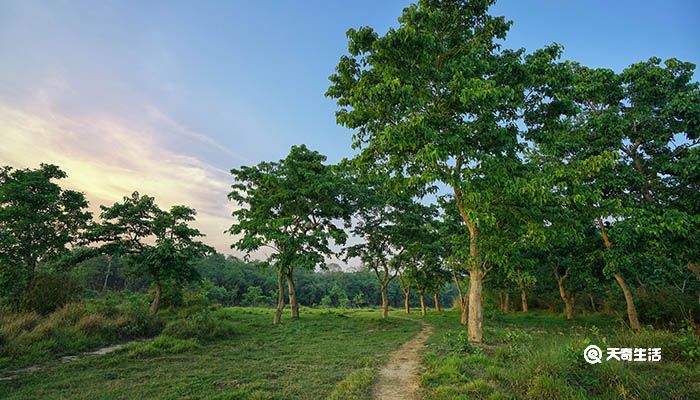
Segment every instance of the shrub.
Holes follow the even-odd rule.
[[[454,331],[447,331],[444,336],[441,345],[442,349],[447,353],[456,355],[463,354],[478,354],[482,353],[481,348],[476,347],[471,344],[468,339],[466,330],[460,330],[456,335]]]
[[[37,313],[32,311],[33,312],[21,313],[11,313],[3,314],[0,318],[0,337],[7,339],[15,337],[24,332],[32,330],[40,321],[40,317]]]
[[[84,316],[76,323],[76,327],[81,331],[85,333],[90,335],[94,335],[100,332],[100,331],[108,329],[110,324],[106,317],[100,314],[89,314]]]
[[[219,313],[214,313],[207,308],[186,318],[177,320],[168,324],[163,331],[163,335],[181,339],[195,338],[201,340],[211,340],[230,337],[234,334],[234,327],[232,322],[227,320]]]
[[[67,304],[71,301],[76,300],[81,290],[76,281],[67,274],[60,273],[38,272],[27,291],[23,294],[21,302],[22,308],[29,310],[33,310],[41,314],[45,315]]]

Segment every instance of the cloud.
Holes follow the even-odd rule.
[[[166,132],[158,131],[148,120],[139,122],[127,121],[108,115],[60,112],[52,103],[48,94],[42,91],[29,105],[0,104],[0,165],[9,164],[16,168],[36,168],[41,162],[59,165],[69,176],[63,183],[67,187],[84,192],[91,203],[91,209],[98,215],[99,204],[112,204],[135,190],[154,196],[161,207],[166,208],[176,204],[184,204],[196,209],[199,215],[194,225],[207,234],[205,241],[221,252],[231,253],[230,245],[235,238],[223,233],[232,223],[231,214],[233,206],[226,197],[232,181],[228,173],[184,151],[174,151],[168,145],[168,135],[178,134],[189,136],[231,156],[236,155],[202,134],[182,128]],[[179,126],[171,119],[159,112],[158,117],[173,127]]]

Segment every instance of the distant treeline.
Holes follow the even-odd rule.
[[[276,273],[272,267],[259,261],[247,262],[238,258],[217,253],[206,257],[194,265],[202,279],[201,284],[193,284],[184,289],[184,293],[201,293],[212,303],[227,305],[256,305],[273,306],[276,300],[277,284]],[[381,306],[379,284],[371,271],[344,272],[340,271],[328,271],[316,272],[299,270],[294,272],[297,285],[297,294],[300,304],[305,306],[354,307]],[[86,297],[95,296],[104,291],[130,290],[136,292],[145,292],[151,288],[151,282],[146,277],[130,273],[128,264],[123,262],[117,257],[113,258],[110,266],[107,257],[101,256],[81,262],[70,273],[73,283]],[[394,307],[403,307],[404,297],[397,281],[393,281],[388,290],[390,303]],[[448,285],[441,294],[440,300],[444,304],[451,304],[452,299],[457,296],[456,289]],[[165,302],[177,301],[184,294],[168,286],[165,290]],[[419,296],[413,293],[410,298],[411,307],[419,307]],[[428,306],[434,307],[432,299],[426,299]]]

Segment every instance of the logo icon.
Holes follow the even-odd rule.
[[[590,345],[584,349],[583,355],[585,360],[590,364],[594,364],[601,363],[602,355],[603,355],[602,351],[598,346],[594,345]]]

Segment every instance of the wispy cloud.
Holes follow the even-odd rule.
[[[154,196],[161,207],[183,204],[193,207],[198,211],[196,226],[207,234],[206,241],[221,252],[229,253],[233,238],[223,233],[230,225],[233,206],[226,198],[232,180],[228,173],[185,151],[176,151],[167,145],[168,135],[185,135],[231,157],[236,157],[235,153],[200,133],[185,128],[153,107],[148,113],[169,125],[168,132],[162,132],[147,121],[126,121],[110,115],[59,112],[53,104],[49,93],[40,90],[28,105],[0,104],[0,164],[8,164],[17,168],[36,167],[41,163],[52,163],[58,165],[67,172],[66,186],[84,192],[90,201],[93,211],[97,211],[100,204],[111,204],[135,190]]]

